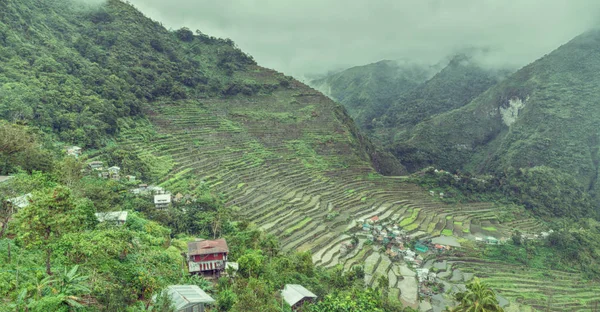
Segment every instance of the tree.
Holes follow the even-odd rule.
[[[264,257],[261,250],[249,250],[238,259],[239,267],[239,272],[243,277],[248,278],[253,276],[257,277],[261,274],[263,269]]]
[[[459,305],[452,309],[453,312],[504,312],[504,309],[500,305],[493,290],[486,284],[482,282],[476,277],[470,283],[466,285],[467,289],[465,292],[456,293],[455,298],[459,303]]]
[[[377,292],[369,288],[366,290],[354,289],[350,292],[338,292],[328,295],[322,300],[311,306],[308,311],[313,312],[343,312],[360,311],[383,312],[382,303]]]
[[[237,301],[237,297],[235,293],[229,289],[225,289],[221,291],[220,291],[217,298],[217,303],[216,303],[218,311],[229,311]]]
[[[75,183],[80,181],[83,176],[83,163],[75,158],[73,157],[66,157],[55,165],[55,174],[60,182],[68,187],[72,187]]]
[[[0,174],[5,174],[14,171],[16,167],[20,167],[28,171],[39,169],[47,169],[51,167],[51,157],[44,151],[41,148],[37,141],[36,136],[30,133],[28,128],[21,126],[9,124],[0,121]]]
[[[46,272],[48,275],[52,275],[51,266],[50,262],[54,245],[59,242],[62,236],[68,233],[78,231],[83,227],[85,220],[88,220],[93,211],[79,207],[77,207],[74,200],[70,189],[63,186],[58,187],[39,192],[34,192],[30,205],[22,209],[18,212],[16,217],[18,226],[17,231],[18,237],[28,248],[37,247],[45,250]]]

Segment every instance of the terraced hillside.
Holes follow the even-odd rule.
[[[465,274],[474,273],[505,297],[529,306],[536,310],[545,311],[595,311],[600,303],[599,299],[600,289],[600,284],[582,281],[576,272],[567,272],[552,270],[539,270],[513,265],[474,259],[448,258],[447,263],[454,276],[459,271]]]
[[[174,165],[168,174],[160,181],[160,185],[174,192],[185,192],[207,187],[226,198],[227,205],[239,207],[240,214],[281,238],[285,249],[311,250],[315,252],[330,245],[351,225],[351,220],[365,218],[375,215],[385,218],[395,215],[403,219],[401,225],[416,235],[438,235],[444,231],[462,235],[492,227],[502,229],[504,225],[498,224],[499,210],[491,204],[480,203],[454,206],[442,204],[414,185],[405,183],[400,179],[381,177],[373,170],[366,155],[360,155],[359,143],[339,119],[342,113],[329,110],[331,102],[319,93],[297,82],[292,89],[280,90],[269,96],[201,100],[199,105],[194,102],[181,101],[152,107],[148,113],[157,133],[149,137],[125,131],[120,140],[124,148],[135,150],[139,153],[172,158]]]
[[[390,282],[389,295],[401,299],[406,305],[418,306],[414,272],[407,267],[391,260],[360,236],[358,247],[343,258],[340,254],[341,243],[352,239],[344,232],[356,226],[354,220],[369,218],[377,214],[381,220],[392,219],[415,238],[444,234],[467,238],[487,236],[506,237],[513,228],[526,233],[538,233],[546,228],[539,221],[517,215],[508,208],[489,203],[446,204],[414,184],[407,183],[403,177],[383,177],[373,170],[366,155],[360,155],[356,138],[342,122],[345,113],[329,109],[336,106],[319,93],[293,80],[291,87],[262,96],[200,99],[200,104],[190,101],[177,101],[146,108],[153,131],[128,130],[122,132],[119,142],[121,147],[135,151],[142,157],[150,155],[171,165],[159,184],[172,192],[186,192],[207,188],[223,197],[227,205],[234,208],[242,218],[253,222],[280,238],[284,249],[311,250],[315,264],[330,267],[341,264],[347,269],[356,264],[366,265],[366,283],[373,283],[378,276],[387,275]],[[538,306],[547,300],[554,283],[541,274],[530,274],[526,282],[517,274],[511,274],[512,268],[496,269],[465,261],[460,266],[499,283],[496,287],[511,300],[520,298],[511,285],[526,285],[532,296],[520,299],[523,303]],[[587,297],[562,295],[556,290],[553,300],[558,304],[584,306]],[[270,71],[257,68],[254,74],[269,77]],[[574,285],[578,275],[574,274],[571,280]]]

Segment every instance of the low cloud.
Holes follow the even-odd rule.
[[[384,59],[406,59],[434,63],[451,54],[468,49],[484,50],[482,62],[492,66],[520,67],[548,53],[596,24],[600,15],[600,0],[382,0],[373,1],[345,0],[176,0],[129,0],[148,16],[171,28],[188,27],[214,36],[231,38],[245,51],[251,54],[262,65],[298,76],[369,63]]]

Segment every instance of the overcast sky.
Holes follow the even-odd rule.
[[[306,75],[375,62],[384,59],[407,59],[433,63],[463,48],[486,48],[491,51],[484,61],[494,65],[522,66],[542,56],[586,30],[596,25],[600,15],[600,0],[128,0],[148,16],[163,23],[167,28],[178,28],[185,26],[213,36],[231,38],[240,48],[254,57],[260,65],[300,77]]]

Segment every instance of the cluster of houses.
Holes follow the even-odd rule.
[[[411,239],[407,232],[395,224],[385,223],[380,223],[380,220],[378,216],[374,216],[366,220],[357,220],[358,227],[362,229],[362,231],[367,233],[366,236],[368,241],[375,243],[380,244],[386,247],[386,254],[393,260],[403,260],[410,263],[420,264],[423,260],[422,257],[417,255],[415,251],[409,249],[407,246]]]
[[[99,178],[112,179],[118,181],[122,179],[120,174],[121,168],[117,166],[112,166],[104,170],[104,163],[101,161],[92,161],[88,163],[88,167],[93,171],[91,172],[96,172]],[[135,181],[136,177],[128,174],[125,178],[129,181]]]

